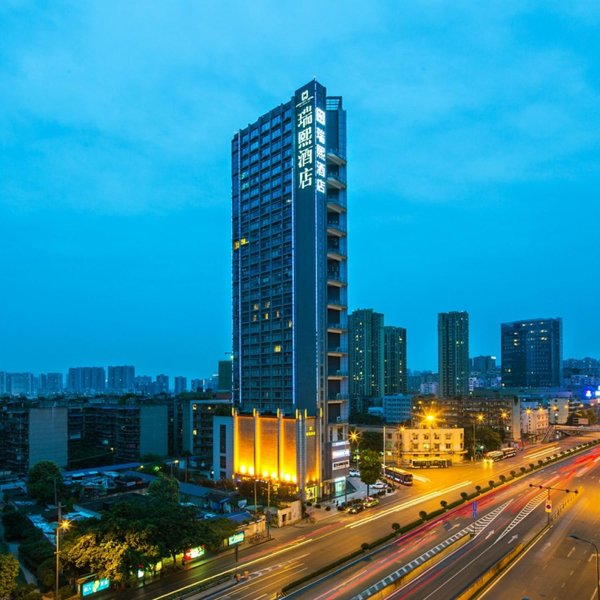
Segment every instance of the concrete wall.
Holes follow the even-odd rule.
[[[59,467],[66,467],[68,460],[68,430],[67,425],[68,417],[66,407],[60,408],[31,408],[29,414],[29,469],[39,461],[48,460],[55,462]]]
[[[144,406],[140,408],[140,455],[151,454],[162,456],[168,455],[168,410],[166,405],[159,406]]]

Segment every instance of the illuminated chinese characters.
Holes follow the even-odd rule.
[[[326,156],[325,111],[315,105],[314,99],[309,90],[302,90],[300,100],[296,105],[296,158],[298,190],[310,190],[315,184],[317,193],[326,193]]]

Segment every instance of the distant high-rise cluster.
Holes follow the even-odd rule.
[[[384,315],[371,309],[357,309],[349,315],[349,358],[350,392],[353,410],[359,412],[363,412],[368,399],[380,399],[388,395],[405,394],[407,390],[407,374],[406,359],[407,353],[406,328],[384,325]]]

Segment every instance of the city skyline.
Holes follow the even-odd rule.
[[[3,298],[3,339],[0,369],[10,372],[65,372],[72,365],[135,364],[140,373],[198,376],[211,374],[231,344],[230,289],[230,140],[233,131],[315,75],[343,97],[348,111],[349,159],[349,312],[365,305],[385,314],[387,321],[408,329],[408,369],[436,369],[436,316],[440,311],[469,311],[472,355],[500,355],[500,323],[558,316],[564,321],[564,358],[595,356],[600,322],[595,306],[600,283],[591,277],[597,253],[593,237],[582,226],[599,214],[596,199],[598,118],[592,110],[598,93],[598,52],[591,31],[600,14],[589,7],[530,9],[511,4],[491,10],[403,7],[381,2],[358,19],[350,4],[345,15],[331,7],[320,7],[321,20],[299,46],[288,34],[303,15],[297,6],[282,16],[266,4],[257,9],[239,5],[225,31],[218,8],[126,7],[117,17],[99,3],[69,11],[56,5],[47,19],[36,6],[2,6],[0,77],[7,109],[0,118],[0,131],[6,150],[0,160],[0,216],[6,228],[0,244],[8,293]],[[270,36],[255,36],[246,28],[249,21]],[[386,57],[374,66],[373,57]]]

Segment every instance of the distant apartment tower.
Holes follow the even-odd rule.
[[[178,376],[174,378],[174,392],[176,396],[186,392],[187,390],[187,378],[182,376]]]
[[[347,273],[346,182],[346,116],[341,97],[327,95],[326,88],[314,80],[295,91],[291,97],[236,133],[232,141],[233,359],[233,400],[242,412],[280,413],[293,416],[301,413],[319,417],[319,460],[320,482],[342,481],[348,463],[333,457],[333,444],[346,443],[348,414],[347,391]],[[303,465],[298,478],[302,489],[306,481]]]
[[[104,367],[78,367],[69,369],[67,379],[67,391],[76,394],[88,394],[104,393],[106,389],[106,373]]]
[[[191,391],[194,392],[202,392],[203,390],[203,385],[202,380],[198,378],[195,378],[191,380]]]
[[[14,396],[33,396],[35,392],[36,382],[35,376],[31,373],[8,373],[6,379],[7,393]]]
[[[38,382],[38,395],[45,396],[59,395],[63,393],[63,373],[43,373],[39,375]]]
[[[151,394],[153,390],[153,386],[152,377],[145,375],[135,376],[134,381],[134,386],[135,392],[143,394]]]
[[[350,394],[352,398],[381,398],[384,394],[384,315],[376,312],[372,309],[359,309],[351,313],[348,318],[349,344]]]
[[[169,394],[169,376],[164,374],[160,374],[156,376],[155,389],[155,393],[160,394]]]
[[[546,319],[534,319],[501,324],[501,351],[502,387],[506,388],[527,387],[560,387],[562,380],[562,318],[548,318]]]
[[[490,373],[496,369],[496,356],[478,356],[470,359],[470,368],[471,372],[480,373]]]
[[[406,394],[408,386],[407,373],[407,345],[406,328],[391,326],[384,326],[384,395],[388,396],[399,394]]]
[[[227,392],[231,393],[232,385],[232,360],[224,360],[218,362],[218,382],[217,391],[222,392]]]
[[[109,392],[116,393],[129,393],[135,390],[135,366],[108,366],[108,374],[107,387]]]
[[[439,377],[439,396],[446,398],[467,395],[469,391],[469,317],[467,311],[454,311],[438,314],[438,355]]]

